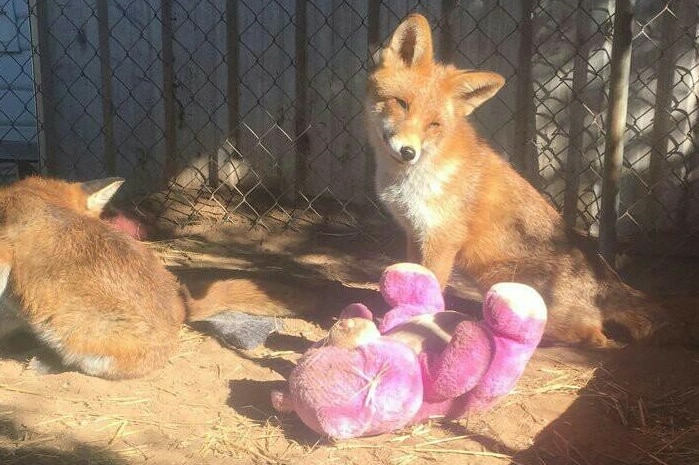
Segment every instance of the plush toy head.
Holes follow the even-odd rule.
[[[384,317],[378,329],[372,321],[371,311],[362,304],[349,305],[326,337],[302,356],[288,381],[288,392],[272,392],[272,403],[279,411],[295,411],[307,426],[321,434],[336,438],[345,438],[389,432],[430,417],[458,418],[470,411],[485,410],[512,389],[539,342],[546,322],[546,308],[540,296],[531,287],[514,283],[501,283],[492,288],[484,298],[484,321],[471,321],[463,314],[445,311],[439,284],[431,271],[415,264],[397,264],[386,269],[380,283],[381,293],[392,308]]]
[[[304,354],[293,371],[288,381],[288,393],[274,392],[272,396],[273,405],[280,411],[295,411],[307,426],[321,434],[336,438],[346,438],[371,435],[404,427],[421,406],[422,390],[422,378],[416,354],[407,346],[398,341],[382,337],[371,320],[360,318],[342,319],[331,329],[327,338]]]

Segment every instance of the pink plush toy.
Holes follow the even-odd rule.
[[[384,433],[433,417],[452,419],[459,418],[472,411],[483,411],[512,390],[541,339],[546,321],[546,307],[539,294],[527,285],[501,282],[490,289],[484,300],[482,321],[470,321],[467,316],[457,312],[445,311],[440,287],[433,273],[419,265],[402,263],[391,266],[384,271],[380,284],[382,295],[392,308],[383,318],[378,328],[373,324],[371,311],[361,304],[353,304],[346,308],[325,339],[318,342],[302,356],[289,378],[287,392],[273,391],[272,404],[279,411],[296,412],[305,424],[318,433],[340,439]]]
[[[148,237],[147,227],[142,223],[134,218],[114,209],[104,212],[101,216],[102,219],[112,225],[116,229],[123,232],[137,240],[142,241],[146,240]]]
[[[304,423],[320,434],[339,439],[385,433],[433,417],[452,419],[459,418],[471,411],[484,411],[512,390],[540,341],[546,322],[546,307],[540,295],[525,284],[501,283],[492,287],[485,296],[482,321],[470,321],[465,314],[445,310],[441,290],[435,276],[427,269],[415,264],[401,263],[385,269],[380,284],[382,296],[393,307],[384,317],[378,328],[373,324],[371,311],[362,304],[353,304],[346,308],[325,339],[318,342],[302,356],[288,379],[288,392],[272,391],[272,404],[277,410],[287,412],[295,411]]]

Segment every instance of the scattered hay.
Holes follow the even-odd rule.
[[[199,332],[186,327],[179,333],[179,348],[166,367],[147,379],[109,382],[72,374],[40,377],[25,370],[22,360],[0,360],[0,463],[12,465],[103,465],[191,463],[202,464],[355,464],[359,465],[488,464],[578,463],[582,464],[699,465],[699,386],[685,386],[641,396],[628,384],[643,381],[618,374],[592,357],[580,356],[581,363],[566,363],[555,355],[557,351],[539,351],[513,393],[486,415],[442,424],[430,422],[378,437],[332,442],[316,437],[293,415],[276,416],[268,403],[270,387],[285,375],[280,368],[287,368],[299,357],[304,345],[318,339],[324,331],[308,322],[288,334],[290,343],[249,352],[227,350]],[[597,431],[585,431],[575,437],[576,420],[588,419],[587,404],[578,409],[577,416],[568,416],[568,409],[581,399],[600,407],[591,421],[613,425],[620,434],[607,442],[626,441],[614,450],[597,453],[598,460],[588,459],[590,451],[580,442]],[[222,252],[192,241],[188,242],[158,242],[153,244],[166,262],[189,266]],[[538,453],[540,433],[550,429],[558,447],[552,461],[520,459],[520,452],[529,448]],[[223,266],[235,267],[245,263],[246,256],[237,249]],[[308,266],[322,267],[324,262],[318,255],[306,255]],[[662,363],[656,363],[653,368],[662,369]]]

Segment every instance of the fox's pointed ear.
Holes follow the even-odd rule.
[[[88,181],[80,184],[80,187],[87,196],[87,210],[92,213],[96,214],[100,214],[105,206],[124,182],[125,179],[117,177],[112,177],[96,180]]]
[[[460,112],[465,116],[471,114],[476,108],[495,95],[505,82],[505,78],[495,72],[479,71],[463,71],[457,76],[456,87],[456,92],[459,97]]]
[[[433,60],[433,51],[432,36],[430,26],[426,18],[419,14],[411,14],[397,27],[392,36],[388,47],[384,52],[393,54],[408,67],[431,63]]]

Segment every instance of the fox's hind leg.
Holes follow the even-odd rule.
[[[560,343],[568,345],[574,345],[591,348],[599,348],[608,347],[610,343],[609,339],[604,334],[601,326],[591,325],[580,325],[566,328],[562,330],[554,330],[548,329],[542,340],[546,343]]]
[[[109,379],[125,379],[139,377],[164,366],[177,345],[179,326],[171,328],[137,327],[141,324],[137,322],[131,327],[117,328],[99,333],[82,331],[78,328],[74,331],[66,327],[49,327],[45,324],[36,324],[31,327],[39,339],[58,356],[57,364],[50,360],[48,364],[51,372],[66,370],[75,370],[87,375]]]
[[[611,343],[603,331],[603,322],[600,310],[590,303],[573,303],[569,301],[552,304],[549,299],[548,306],[548,321],[545,329],[544,342],[555,342],[585,347],[596,348],[608,347]]]

